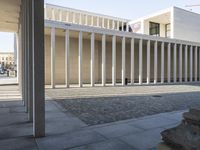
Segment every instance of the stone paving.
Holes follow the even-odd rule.
[[[195,92],[200,90],[199,85],[184,85],[182,86],[178,85],[174,86],[168,85],[170,86],[162,86],[158,87],[152,86],[146,86],[146,88],[140,86],[132,87],[121,87],[121,90],[117,89],[108,88],[104,91],[101,87],[88,90],[90,88],[85,88],[78,90],[74,88],[70,89],[54,89],[56,90],[47,89],[46,92],[47,97],[52,100],[46,101],[46,137],[36,139],[31,136],[32,130],[32,123],[27,121],[28,119],[27,115],[24,110],[24,107],[21,101],[16,100],[10,101],[8,99],[0,101],[0,149],[5,150],[46,150],[64,150],[62,149],[71,150],[155,150],[157,145],[161,140],[160,132],[168,128],[174,127],[181,122],[183,112],[188,111],[187,109],[179,111],[170,112],[135,118],[97,125],[89,126],[64,108],[57,102],[52,99],[58,99],[66,95],[70,98],[80,97],[82,92],[83,97],[96,97],[94,91],[98,92],[100,89],[100,96],[107,97],[112,97],[117,94],[121,95],[126,94],[131,96],[141,94],[154,94],[170,92],[172,93]],[[185,97],[190,98],[191,94],[187,93]],[[3,89],[9,91],[5,86]],[[70,91],[75,91],[70,94]]]

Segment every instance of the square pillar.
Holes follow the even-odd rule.
[[[134,83],[134,38],[132,38],[131,41],[131,85],[135,84]]]
[[[191,44],[190,49],[190,82],[194,81],[193,80],[193,46]]]
[[[94,32],[92,33],[91,34],[91,86],[93,87],[95,83],[94,79],[95,77],[95,60],[94,62],[95,58],[95,36]]]
[[[34,1],[36,0],[31,0],[34,15],[33,16],[33,38],[32,42],[33,46],[33,134],[35,138],[41,137],[45,136],[45,100],[44,81],[44,75],[45,77],[44,70],[44,0],[40,0]]]
[[[186,44],[185,49],[185,63],[184,67],[185,69],[184,68],[185,72],[185,82],[189,81],[188,80],[188,46]]]
[[[174,83],[178,82],[177,81],[177,45],[175,42],[174,47]]]
[[[147,43],[147,84],[150,84],[150,40],[148,40]]]
[[[70,45],[69,38],[69,30],[66,30],[65,33],[65,82],[66,88],[69,88],[70,84],[70,55],[69,57],[70,53],[69,55],[70,51],[70,48],[69,43]]]
[[[182,80],[182,56],[183,58],[182,51],[182,44],[180,44],[179,51],[179,81],[181,84]]]
[[[167,77],[168,75],[167,80],[168,78],[168,83],[172,82],[171,81],[171,43],[168,43],[168,67],[167,71],[168,69],[167,73],[168,71]]]
[[[125,84],[126,72],[126,55],[125,57],[126,53],[125,51],[126,45],[126,40],[124,36],[122,39],[122,71],[121,69],[122,77],[122,86],[126,85]]]
[[[143,41],[141,38],[139,41],[139,84],[141,85],[143,81]]]
[[[158,45],[157,47],[157,41],[155,41],[154,44],[154,84],[157,84],[157,70],[158,64],[157,63],[158,59],[157,56],[158,58],[157,53],[157,49]]]
[[[102,36],[102,86],[105,86],[106,84],[106,36],[104,33]]]
[[[55,88],[55,62],[56,58],[55,49],[55,28],[51,28],[51,88]]]
[[[164,83],[164,42],[162,42],[161,47],[161,83]]]
[[[197,46],[195,46],[195,82],[197,82],[197,75],[198,69],[197,71],[198,63],[197,65],[198,59],[198,55]]]
[[[112,85],[115,86],[116,84],[116,36],[113,36],[112,39]]]
[[[78,61],[78,74],[79,72],[78,76],[79,82],[79,87],[82,87],[82,52],[83,46],[82,45],[83,37],[82,33],[83,34],[81,30],[79,33],[79,46]]]

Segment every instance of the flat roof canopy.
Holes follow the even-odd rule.
[[[19,20],[20,10],[21,0],[0,0],[0,31],[5,32],[17,32],[18,30]]]

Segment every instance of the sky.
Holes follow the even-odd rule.
[[[189,5],[200,4],[200,0],[136,0],[86,0],[45,0],[45,3],[48,3],[58,5],[65,7],[69,7],[88,11],[114,16],[132,20],[145,16],[152,13],[172,6],[176,6],[181,8],[195,12],[200,13],[200,7],[193,7],[189,8],[184,6]],[[0,52],[3,51],[13,51],[13,34],[1,33],[0,31]]]

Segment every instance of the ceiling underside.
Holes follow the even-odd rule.
[[[0,0],[0,32],[17,32],[18,30],[19,18],[20,10],[21,0]]]

